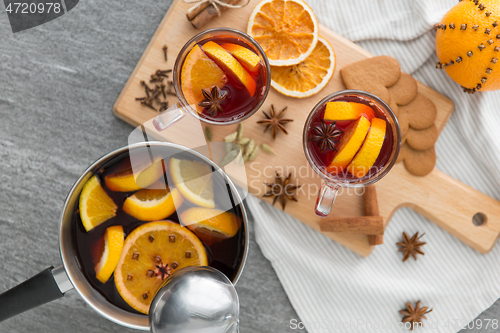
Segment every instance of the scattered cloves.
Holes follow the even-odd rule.
[[[169,46],[165,45],[162,47],[162,49],[164,53],[164,60],[167,61],[168,61],[167,53],[168,47]]]

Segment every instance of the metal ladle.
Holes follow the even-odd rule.
[[[204,266],[195,267],[187,267],[176,272],[167,278],[151,303],[149,317],[151,333],[239,333],[239,299],[233,284],[226,276],[215,268]]]

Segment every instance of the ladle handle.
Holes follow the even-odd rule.
[[[50,267],[15,287],[0,294],[0,322],[26,311],[64,296],[64,295],[57,283],[53,271],[53,267]]]

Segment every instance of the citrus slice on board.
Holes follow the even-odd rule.
[[[184,224],[209,246],[219,242],[227,238],[233,237],[238,231],[240,227],[239,219],[233,213],[224,211],[218,209],[214,209],[197,207],[193,207],[182,212],[179,217],[182,224]]]
[[[320,37],[314,50],[309,57],[295,65],[287,66],[271,66],[271,86],[281,93],[287,96],[299,98],[304,98],[316,94],[326,86],[332,77],[336,66],[336,60],[334,51],[332,47],[325,38]]]
[[[245,47],[237,44],[229,43],[221,44],[221,46],[233,55],[248,71],[253,72],[258,71],[260,62],[261,62],[261,58],[257,54]]]
[[[94,176],[86,182],[80,195],[79,206],[81,220],[84,227],[87,232],[106,221],[116,216],[117,206],[105,191],[101,185],[97,176]]]
[[[303,0],[262,0],[254,9],[250,16],[247,28],[247,33],[255,39],[263,49],[268,58],[270,65],[275,66],[288,66],[300,63],[306,59],[313,51],[317,44],[319,33],[319,27],[317,19],[312,9]]]
[[[103,252],[99,261],[95,268],[96,273],[96,277],[100,282],[105,283],[107,282],[113,273],[121,255],[124,243],[124,232],[122,226],[113,226],[106,229],[104,236],[104,247]]]
[[[128,214],[142,221],[155,221],[164,219],[173,214],[183,203],[183,199],[177,189],[170,190],[168,189],[145,189],[137,192],[126,199],[123,205],[123,210]]]
[[[210,208],[215,208],[212,172],[211,166],[203,162],[181,159],[171,158],[169,162],[169,170],[171,178],[175,186],[181,193],[184,198],[199,206]]]
[[[381,151],[384,141],[386,133],[386,121],[378,118],[373,118],[370,129],[363,144],[351,163],[347,167],[347,169],[354,177],[361,178],[365,176],[376,161]]]
[[[253,97],[255,93],[256,89],[256,85],[255,81],[247,71],[234,56],[218,44],[212,41],[209,41],[202,46],[203,51],[220,67],[227,73],[229,73],[237,80],[246,87],[251,97]]]
[[[136,191],[148,187],[158,180],[165,172],[163,160],[160,156],[154,159],[152,163],[148,163],[133,169],[129,168],[123,171],[113,174],[107,175],[105,178],[105,184],[111,191],[124,192]]]
[[[194,106],[199,113],[203,112],[204,108],[198,105],[204,98],[202,93],[202,89],[210,89],[216,86],[221,88],[227,83],[227,77],[220,67],[202,51],[199,45],[195,45],[186,57],[182,66],[181,73],[181,85],[182,91],[186,100],[190,105]]]
[[[162,282],[175,271],[190,266],[208,266],[207,254],[201,241],[189,229],[171,221],[160,221],[143,224],[132,231],[128,236],[125,241],[121,256],[116,267],[114,274],[115,285],[120,295],[131,307],[144,314],[148,314],[150,305]]]
[[[361,103],[351,102],[333,101],[335,102],[328,102],[326,106],[324,117],[325,120],[337,121],[341,121],[356,120],[361,116],[365,116],[370,122],[375,116],[373,109],[369,106]]]
[[[340,173],[348,166],[360,148],[370,128],[370,123],[365,116],[361,116],[358,120],[351,124],[342,137],[338,147],[338,149],[330,165],[328,166],[327,171],[334,174]]]

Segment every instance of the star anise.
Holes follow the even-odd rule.
[[[281,205],[283,210],[285,210],[287,200],[291,200],[297,202],[297,200],[291,192],[296,190],[301,187],[296,185],[290,184],[291,178],[291,172],[288,177],[284,181],[278,172],[275,172],[275,183],[271,184],[267,183],[263,183],[270,188],[262,197],[273,197],[274,195],[273,206],[278,200]]]
[[[406,302],[406,309],[398,311],[405,317],[402,320],[403,323],[411,323],[410,330],[413,330],[415,327],[422,326],[422,324],[417,324],[422,322],[423,319],[427,319],[424,314],[430,313],[433,309],[428,309],[428,307],[421,307],[421,301],[418,301],[414,308],[410,302]]]
[[[416,233],[410,238],[406,232],[403,232],[403,242],[398,242],[397,245],[400,246],[399,252],[404,252],[403,262],[410,258],[410,254],[417,261],[417,254],[425,255],[421,248],[427,242],[421,242],[419,239],[425,235],[425,233],[419,237],[419,232]]]
[[[339,138],[343,132],[337,129],[336,128],[336,122],[329,123],[329,125],[325,123],[323,119],[321,121],[321,125],[313,127],[314,135],[309,139],[317,142],[321,151],[323,151],[327,148],[333,151],[337,150],[336,149],[334,144],[339,142]]]
[[[198,104],[198,105],[205,108],[208,108],[209,115],[213,117],[217,115],[217,113],[221,113],[223,112],[221,104],[227,96],[227,92],[222,90],[219,87],[215,86],[210,90],[206,89],[202,89],[202,93],[205,99]]]
[[[160,276],[162,280],[163,280],[169,276],[171,275],[171,273],[172,269],[170,268],[168,262],[165,266],[163,263],[158,263],[160,264],[155,266],[158,270],[156,274],[156,276]]]
[[[288,109],[285,107],[280,113],[276,115],[273,104],[271,106],[271,110],[269,115],[264,111],[262,111],[267,119],[257,121],[257,123],[266,126],[264,133],[271,127],[272,138],[275,139],[276,135],[279,130],[288,135],[288,133],[284,126],[286,123],[294,121],[291,119],[283,119],[284,112]]]

